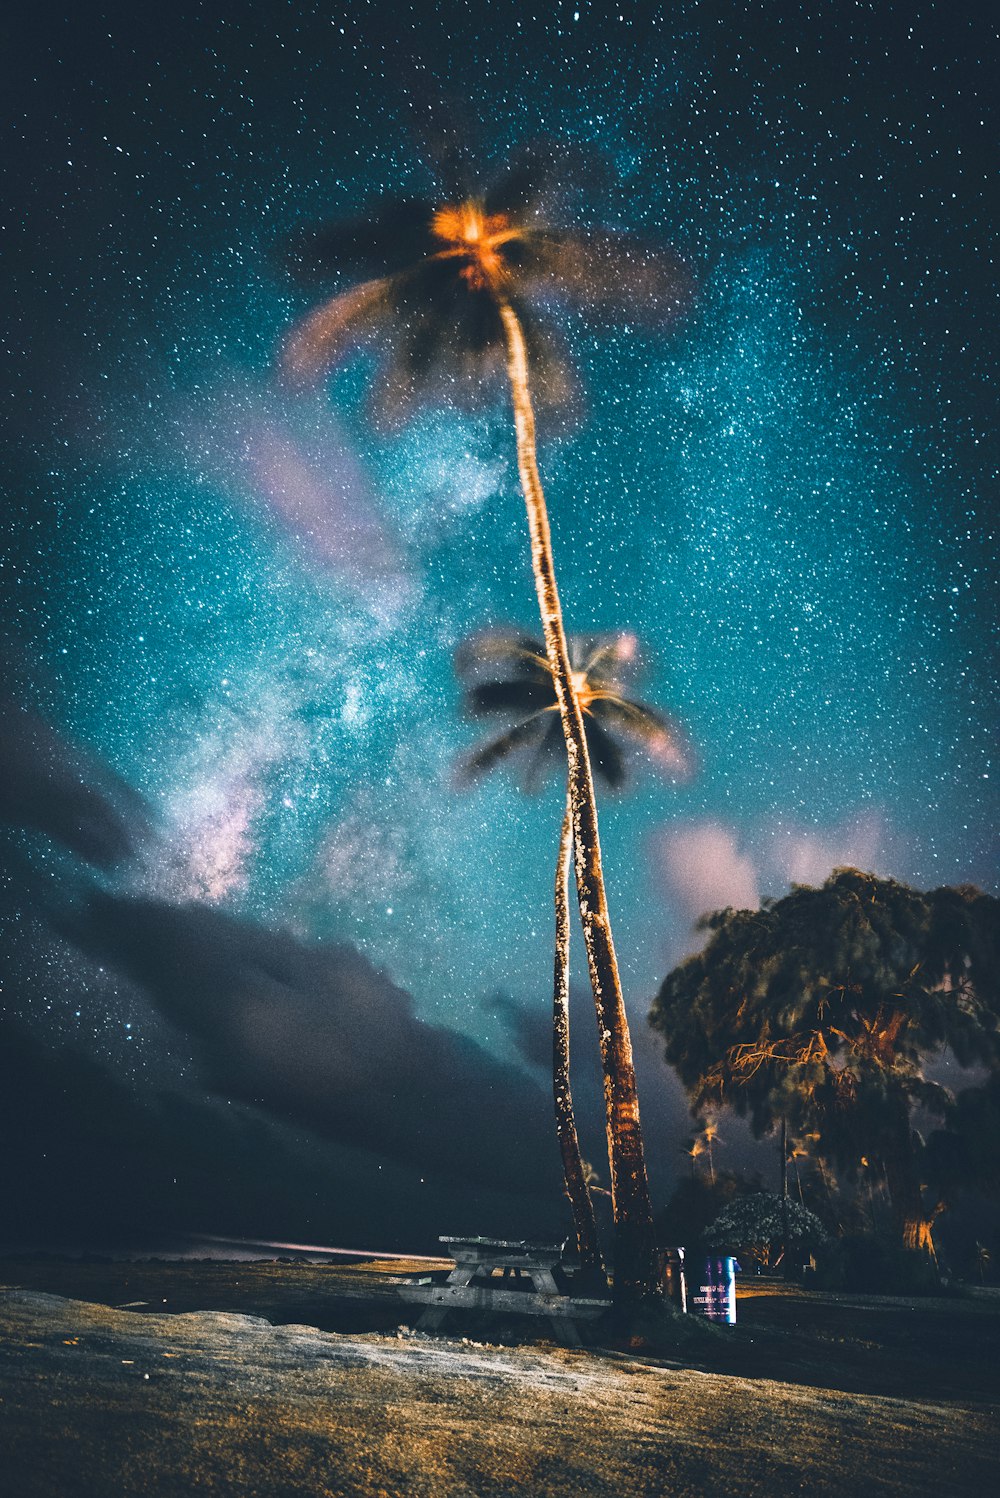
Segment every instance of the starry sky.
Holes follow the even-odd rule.
[[[642,644],[641,693],[684,726],[698,770],[679,784],[641,764],[626,795],[605,801],[601,822],[611,909],[640,1065],[655,1197],[669,1192],[687,1124],[679,1086],[660,1061],[644,1020],[659,981],[694,943],[693,920],[726,904],[748,906],[849,863],[925,887],[964,881],[998,889],[994,771],[997,577],[993,365],[996,292],[991,240],[994,34],[974,7],[897,5],[480,3],[231,6],[183,1],[151,20],[124,6],[42,4],[21,8],[5,85],[9,165],[4,211],[10,313],[3,347],[4,503],[0,581],[12,707],[10,833],[3,1010],[44,1091],[114,1089],[126,1134],[142,1098],[160,1100],[150,1157],[193,1175],[182,1205],[151,1223],[261,1230],[268,1218],[246,1160],[254,1147],[290,1182],[278,1218],[300,1231],[400,1235],[387,1196],[406,1203],[417,1235],[450,1230],[464,1165],[437,1135],[403,1053],[381,1074],[371,1056],[390,1021],[427,1053],[422,1069],[474,1110],[478,1088],[496,1106],[486,1221],[513,1211],[517,1098],[541,1116],[551,956],[551,883],[562,801],[557,778],[530,797],[502,770],[474,789],[456,787],[453,767],[479,731],[462,718],[452,656],[463,637],[489,626],[534,628],[536,612],[508,410],[428,408],[399,433],[374,431],[365,404],[373,363],[351,360],[317,392],[291,393],[275,377],[275,351],[316,295],[289,276],[285,245],[302,225],[353,215],[383,195],[428,193],[428,119],[462,135],[485,176],[524,142],[552,143],[594,164],[570,202],[578,223],[655,235],[685,263],[693,291],[671,332],[564,324],[583,394],[578,420],[543,440],[540,456],[569,631],[632,630]],[[382,1021],[337,1045],[330,1016],[348,991]],[[320,1099],[379,1094],[402,1128],[373,1138],[371,1119]],[[331,1177],[361,1206],[323,1215]],[[284,1081],[239,1049],[249,1027]],[[577,1005],[579,1050],[594,1041],[583,992]],[[190,1163],[214,1128],[216,1172]],[[285,1030],[273,1018],[291,993],[298,1008]]]

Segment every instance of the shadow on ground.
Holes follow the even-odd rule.
[[[611,1323],[580,1326],[593,1352],[624,1352],[746,1378],[768,1378],[812,1387],[913,1399],[953,1400],[987,1407],[1000,1399],[1000,1295],[957,1295],[947,1298],[895,1299],[811,1292],[776,1281],[752,1279],[740,1283],[736,1328],[712,1328],[696,1318],[663,1318],[639,1328],[640,1336],[625,1340]],[[412,1328],[422,1309],[401,1299],[397,1281],[434,1271],[427,1262],[391,1261],[317,1265],[289,1262],[117,1262],[37,1257],[0,1260],[0,1283],[147,1314],[222,1311],[259,1316],[277,1325],[295,1323],[342,1335],[393,1334],[401,1324]],[[484,1343],[522,1346],[551,1340],[549,1323],[541,1318],[465,1316],[450,1312],[443,1334]],[[439,1276],[451,1265],[442,1260]]]

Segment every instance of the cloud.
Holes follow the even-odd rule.
[[[769,875],[779,877],[782,892],[791,884],[821,885],[837,867],[856,867],[870,873],[882,873],[881,861],[887,836],[885,819],[877,813],[868,811],[837,827],[822,829],[784,825],[771,831],[769,844],[765,846],[763,861]]]
[[[283,1240],[407,1252],[433,1252],[439,1232],[551,1235],[561,1222],[558,1195],[546,1199],[504,1196],[420,1177],[416,1171],[282,1125],[254,1108],[207,1096],[196,1084],[160,1086],[149,1080],[140,1092],[100,1062],[65,1042],[56,1048],[0,1013],[0,1126],[6,1146],[0,1154],[0,1248],[132,1248],[147,1253],[182,1248],[205,1232],[261,1240]]]
[[[194,1041],[208,1086],[338,1142],[364,1149],[430,1173],[516,1193],[558,1193],[557,1161],[546,1091],[519,1068],[499,1061],[461,1033],[420,1020],[411,997],[350,945],[310,944],[205,907],[95,895],[78,931],[92,951],[123,968],[144,989],[160,1012]]]
[[[655,857],[668,894],[678,905],[689,922],[693,923],[704,913],[726,907],[756,909],[760,902],[759,874],[753,859],[748,853],[741,851],[734,831],[717,822],[701,822],[671,828],[661,835]]]
[[[384,1246],[432,1246],[434,1232],[446,1230],[553,1235],[566,1227],[547,1089],[517,1065],[502,1062],[459,1032],[420,1020],[412,998],[350,945],[307,944],[213,908],[102,892],[68,869],[44,878],[12,848],[3,913],[16,920],[14,968],[25,980],[33,963],[47,962],[60,972],[65,1010],[71,1010],[94,967],[133,986],[130,1014],[140,1019],[146,1003],[193,1047],[202,1077],[138,1095],[132,1082],[77,1049],[75,1040],[53,1052],[36,1037],[28,1003],[22,1030],[7,1015],[0,1051],[0,1091],[8,1149],[0,1187],[28,1237],[112,1239],[139,1224],[150,1233],[209,1227],[217,1231],[337,1235],[342,1242],[377,1237]],[[135,851],[143,804],[115,775],[69,743],[36,714],[13,706],[3,720],[0,812],[14,826],[39,831],[98,866],[107,867]],[[185,868],[204,872],[202,896],[215,898],[242,864],[243,822],[206,819],[214,836],[193,843]],[[157,847],[172,868],[170,840]],[[316,1199],[328,1191],[332,1204],[317,1211]],[[230,794],[219,805],[243,805]],[[233,844],[233,859],[216,858]]]
[[[764,896],[781,896],[793,884],[822,885],[836,867],[856,867],[870,873],[887,874],[886,853],[892,838],[884,815],[868,810],[833,826],[810,828],[782,818],[740,830],[714,821],[685,824],[662,831],[653,848],[653,858],[668,897],[687,921],[694,924],[702,914],[728,907],[756,910]]]
[[[35,712],[9,700],[0,704],[0,822],[42,833],[93,865],[106,869],[133,854],[144,817],[142,800],[126,783],[92,757],[70,745],[68,741]]]

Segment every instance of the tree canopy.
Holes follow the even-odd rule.
[[[751,1249],[757,1251],[758,1257],[766,1260],[773,1243],[785,1245],[792,1243],[813,1247],[822,1244],[828,1235],[818,1217],[799,1203],[785,1200],[771,1193],[755,1192],[734,1198],[705,1230],[705,1238],[714,1248],[732,1250]]]
[[[926,893],[852,869],[840,869],[818,888],[800,887],[755,911],[725,910],[705,917],[700,926],[711,933],[707,945],[668,975],[654,1002],[649,1021],[664,1038],[666,1060],[678,1070],[694,1106],[727,1104],[748,1117],[759,1136],[783,1119],[798,1133],[819,1132],[822,1152],[849,1172],[876,1165],[884,1176],[903,1237],[919,1240],[928,1215],[922,1199],[913,1121],[920,1112],[946,1124],[955,1109],[952,1092],[927,1065],[950,1052],[961,1066],[1000,1066],[1000,901],[971,886],[945,887]]]

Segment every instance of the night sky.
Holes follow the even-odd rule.
[[[357,213],[382,195],[432,192],[426,146],[433,132],[460,132],[485,176],[520,144],[550,142],[590,165],[566,200],[574,221],[657,236],[687,265],[693,293],[670,334],[563,321],[583,392],[577,421],[543,441],[540,456],[569,631],[630,630],[642,644],[641,694],[683,725],[698,771],[680,784],[641,764],[626,795],[605,801],[601,821],[611,908],[637,1051],[655,1200],[668,1194],[690,1122],[644,1021],[659,981],[694,942],[693,919],[854,865],[926,888],[967,881],[998,890],[993,732],[996,717],[995,288],[993,250],[996,36],[976,7],[932,5],[513,4],[177,5],[151,19],[129,7],[57,6],[21,6],[7,63],[4,227],[10,314],[4,339],[2,595],[8,675],[3,1022],[17,1220],[7,1237],[213,1230],[328,1235],[418,1247],[452,1229],[567,1229],[546,1095],[552,877],[563,795],[556,776],[534,797],[503,770],[472,790],[455,786],[454,765],[479,732],[461,717],[453,651],[470,632],[537,620],[508,408],[428,409],[397,434],[372,429],[365,398],[377,368],[361,356],[309,395],[282,389],[274,364],[284,334],[317,296],[289,275],[285,246],[298,227]],[[602,1170],[593,1025],[582,990],[575,1029],[586,1149]]]

